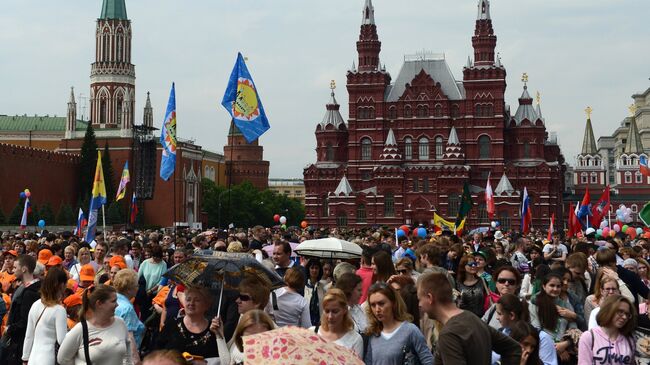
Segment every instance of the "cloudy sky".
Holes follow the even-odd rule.
[[[227,112],[219,105],[238,50],[249,58],[248,65],[259,90],[272,127],[261,139],[266,160],[271,161],[271,177],[301,177],[303,168],[315,159],[315,126],[322,119],[329,94],[329,80],[334,79],[338,83],[337,95],[343,115],[347,119],[347,94],[344,87],[346,71],[357,57],[355,43],[358,37],[363,0],[190,0],[127,0],[128,15],[133,24],[133,61],[136,66],[137,120],[141,121],[146,92],[151,91],[155,126],[161,125],[171,82],[176,81],[178,129],[181,138],[193,139],[206,149],[222,153],[229,121]],[[492,0],[491,12],[498,41],[497,47],[508,73],[507,102],[515,107],[521,91],[521,73],[528,72],[530,90],[542,93],[542,109],[549,131],[556,131],[566,159],[572,163],[581,144],[585,121],[584,109],[589,104],[594,110],[592,118],[596,137],[612,132],[627,114],[632,94],[650,88],[650,77],[647,16],[650,12],[650,0]],[[95,22],[100,13],[102,0],[3,0],[0,15],[0,114],[65,115],[70,85],[75,87],[78,103],[89,94],[89,74],[94,55]],[[374,0],[375,16],[382,45],[381,60],[395,79],[405,55],[424,50],[444,54],[456,79],[462,78],[462,68],[470,54],[477,0]]]

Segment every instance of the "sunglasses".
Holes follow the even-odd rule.
[[[479,265],[475,262],[470,262],[465,265],[467,266],[472,267],[476,267]]]
[[[244,302],[249,301],[252,299],[251,296],[244,294],[239,294],[238,299],[239,297],[239,300]]]
[[[516,280],[514,279],[502,278],[498,278],[497,281],[499,284],[503,284],[508,283],[510,285],[514,285],[516,284]]]
[[[408,273],[408,270],[404,269],[400,269],[402,270],[397,270],[397,273],[403,275]]]

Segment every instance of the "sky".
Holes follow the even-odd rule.
[[[260,138],[266,160],[271,162],[270,178],[300,178],[304,167],[316,161],[314,129],[324,115],[331,79],[337,82],[336,96],[345,120],[348,114],[345,74],[357,57],[356,48],[364,0],[190,0],[125,0],[133,32],[132,61],[136,66],[136,121],[141,122],[147,90],[151,93],[155,127],[160,127],[172,80],[176,85],[178,136],[222,154],[230,119],[220,103],[238,51],[248,58],[247,64],[258,89],[272,128]],[[491,12],[499,52],[508,74],[506,98],[514,114],[522,90],[521,73],[529,74],[529,90],[541,92],[542,110],[549,132],[556,132],[565,158],[572,165],[583,141],[586,105],[593,108],[592,121],[596,138],[612,133],[627,114],[632,94],[649,89],[650,30],[647,26],[650,0],[491,0]],[[83,100],[89,96],[90,64],[94,61],[96,20],[100,13],[102,0],[3,0],[0,23],[0,115],[65,115],[70,89],[74,85],[80,116]],[[373,0],[378,33],[382,44],[381,61],[395,80],[405,55],[421,51],[443,53],[456,79],[462,79],[462,69],[472,51],[471,42],[479,0]]]

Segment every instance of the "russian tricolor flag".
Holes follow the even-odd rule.
[[[525,234],[529,232],[531,227],[532,219],[532,215],[530,207],[530,201],[529,196],[527,192],[527,188],[525,186],[524,190],[521,209],[521,232]]]
[[[650,166],[648,165],[648,161],[647,157],[642,155],[642,156],[639,157],[639,164],[640,172],[645,176],[650,176]]]
[[[82,237],[82,233],[84,228],[87,226],[88,222],[81,208],[79,208],[78,218],[77,223],[74,234],[79,237]]]
[[[29,197],[26,197],[25,200],[23,213],[21,219],[20,228],[24,230],[27,226],[27,222],[28,214],[32,213],[31,205]]]

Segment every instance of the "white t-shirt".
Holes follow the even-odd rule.
[[[22,359],[30,364],[45,364],[54,363],[54,356],[55,342],[60,344],[63,342],[67,332],[67,317],[65,309],[62,305],[57,305],[46,308],[40,299],[31,306],[28,316],[28,320],[23,350]]]
[[[363,355],[363,340],[360,334],[354,329],[352,329],[343,336],[335,341],[334,343],[352,350],[360,359]],[[320,327],[318,333],[322,338],[322,327]],[[310,331],[315,331],[315,327],[310,327]]]
[[[568,250],[566,246],[564,244],[560,243],[557,248],[556,252],[553,254],[552,258],[558,258],[562,257],[563,254],[568,254]],[[543,249],[543,253],[547,254],[553,251],[554,245],[550,243],[545,245]]]
[[[132,361],[128,331],[126,326],[122,319],[114,316],[114,322],[109,327],[103,328],[96,328],[88,321],[89,349],[89,356],[93,364],[110,365],[129,365],[133,363]],[[70,331],[61,345],[59,351],[57,358],[58,362],[62,365],[81,365],[86,364],[83,340],[82,324],[78,322]]]

